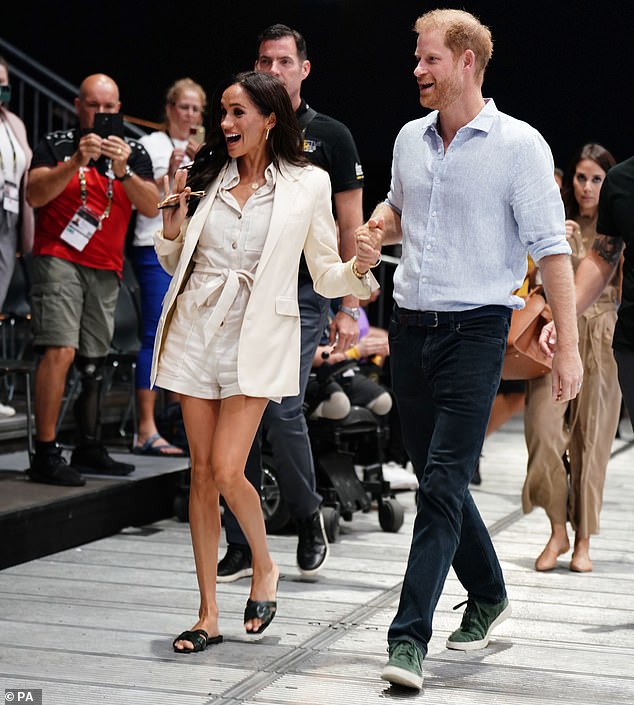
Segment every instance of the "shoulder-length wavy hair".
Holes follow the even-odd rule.
[[[303,144],[301,132],[286,88],[277,78],[269,74],[252,71],[238,73],[238,74],[222,82],[214,93],[211,104],[211,123],[208,138],[199,150],[189,172],[187,184],[194,190],[204,190],[217,176],[230,159],[228,153],[225,137],[221,125],[222,114],[221,103],[222,94],[228,87],[238,84],[243,88],[260,113],[265,117],[275,113],[276,123],[271,130],[266,144],[271,161],[277,169],[282,169],[284,163],[306,167],[309,163],[303,152]],[[193,214],[198,200],[190,204],[188,215]]]

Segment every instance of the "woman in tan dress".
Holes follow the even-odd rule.
[[[567,520],[575,531],[574,548],[569,568],[577,573],[593,570],[589,550],[590,536],[599,532],[599,520],[607,466],[619,419],[621,398],[616,365],[611,347],[619,295],[619,272],[597,300],[578,320],[579,347],[584,366],[584,381],[579,395],[565,405],[551,401],[551,375],[528,381],[525,415],[525,434],[528,452],[528,464],[522,499],[525,514],[537,506],[544,507],[551,524],[551,536],[535,563],[536,571],[547,571],[556,568],[558,556],[568,553],[570,544],[567,532]],[[613,156],[599,144],[586,144],[577,153],[564,179],[562,194],[567,216],[566,229],[575,268],[591,247],[595,238],[600,188],[607,172],[615,163]]]
[[[299,393],[300,324],[297,287],[300,258],[303,251],[317,292],[330,299],[352,293],[366,299],[378,285],[368,269],[380,260],[380,244],[367,236],[357,237],[357,256],[344,264],[339,258],[328,173],[314,166],[303,156],[301,136],[286,88],[276,77],[251,71],[235,77],[214,95],[209,139],[198,152],[191,168],[176,171],[172,193],[163,203],[163,230],[154,236],[158,259],[172,277],[157,328],[150,382],[179,394],[191,457],[189,518],[200,597],[199,615],[193,627],[174,639],[173,649],[186,654],[221,642],[216,595],[217,560],[221,521],[219,499],[221,494],[238,520],[253,554],[253,579],[243,618],[247,633],[259,634],[269,625],[277,610],[276,594],[279,570],[269,554],[259,494],[243,474],[246,460],[265,406]]]

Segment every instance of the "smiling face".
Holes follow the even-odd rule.
[[[225,136],[229,157],[238,158],[246,155],[254,157],[261,151],[266,150],[266,133],[275,123],[274,115],[264,116],[252,101],[247,92],[240,84],[233,84],[223,92],[221,102],[221,127]]]
[[[439,29],[421,32],[418,36],[415,56],[418,62],[414,72],[419,88],[420,102],[423,107],[438,110],[445,110],[460,100],[463,92],[463,80],[460,57],[455,57],[451,50],[445,45],[443,34]]]
[[[573,180],[574,197],[578,204],[580,215],[584,216],[593,217],[597,212],[600,192],[606,173],[596,162],[590,159],[583,159],[577,163]]]

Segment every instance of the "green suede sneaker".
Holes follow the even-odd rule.
[[[467,651],[476,650],[484,648],[488,645],[493,628],[509,617],[512,611],[508,599],[504,598],[501,602],[494,604],[480,602],[470,599],[455,606],[454,611],[466,603],[467,607],[464,612],[460,628],[451,634],[446,643],[446,648]]]
[[[395,641],[388,646],[389,659],[387,664],[382,671],[381,678],[393,684],[419,690],[421,690],[423,684],[422,665],[422,661],[420,652],[417,646],[411,642],[407,641]]]

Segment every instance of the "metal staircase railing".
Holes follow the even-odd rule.
[[[35,147],[43,136],[51,131],[69,128],[76,124],[74,101],[79,89],[30,57],[0,36],[0,52],[9,65],[12,89],[11,110],[20,116],[26,125],[30,146]],[[146,134],[148,130],[134,124],[135,119],[125,115],[126,135],[137,138]],[[141,124],[154,127],[151,123],[138,120]]]

